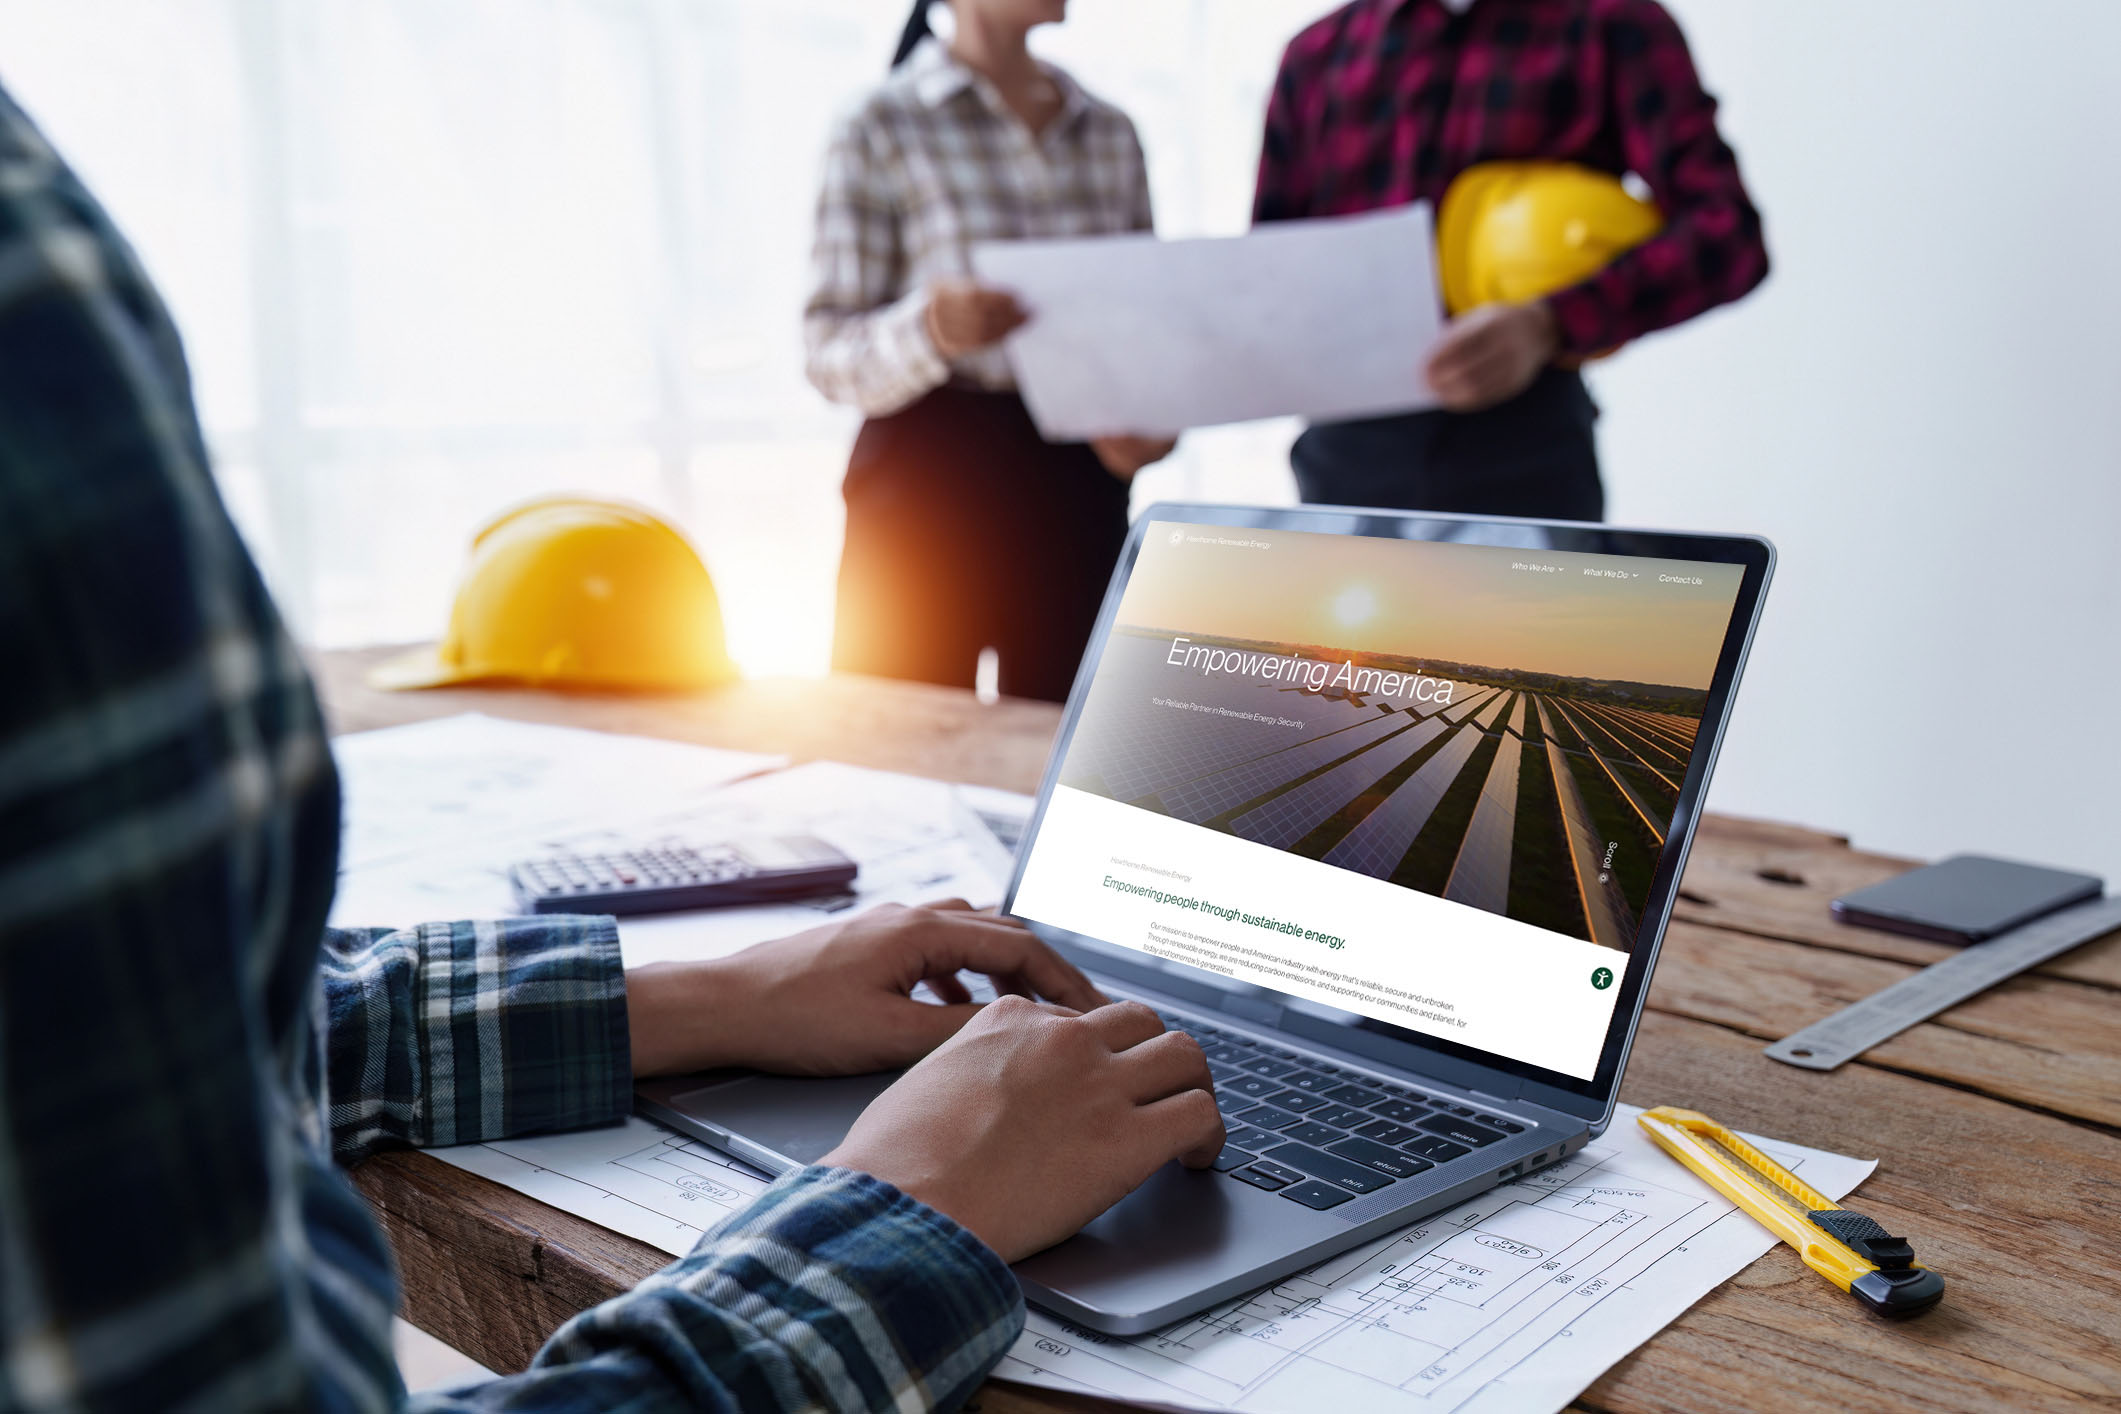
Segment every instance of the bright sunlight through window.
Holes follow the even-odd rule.
[[[560,491],[638,500],[678,522],[705,554],[723,599],[733,655],[752,675],[825,670],[842,518],[838,489],[855,420],[817,397],[801,376],[800,322],[818,166],[834,115],[883,75],[905,8],[896,0],[293,0],[100,0],[95,4],[0,5],[9,87],[107,205],[165,294],[184,334],[222,491],[298,633],[320,647],[420,640],[438,635],[473,531],[509,505]],[[1164,234],[1236,233],[1246,225],[1263,103],[1282,45],[1324,0],[1076,0],[1067,26],[1040,34],[1040,48],[1135,116],[1148,148]],[[1205,433],[1138,483],[1138,498],[1289,499],[1285,427]]]

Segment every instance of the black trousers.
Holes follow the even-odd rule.
[[[1086,445],[1046,443],[1016,395],[944,387],[899,413],[866,422],[856,439],[845,484],[846,538],[839,574],[833,666],[838,669],[970,688],[982,649],[996,650],[1002,694],[1058,701],[1066,699],[1127,531],[1128,492]]]
[[[1578,373],[1549,367],[1517,398],[1477,413],[1435,411],[1311,426],[1292,448],[1292,463],[1303,500],[1314,503],[1590,521],[1603,519],[1604,499],[1594,440],[1597,409]]]

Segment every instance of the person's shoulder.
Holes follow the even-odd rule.
[[[1631,39],[1665,41],[1682,39],[1682,31],[1676,18],[1660,0],[1587,0],[1587,11],[1592,21],[1609,35],[1624,35]]]
[[[885,125],[919,106],[918,79],[903,66],[842,106],[835,126],[842,130]]]
[[[12,210],[21,198],[37,202],[54,194],[66,177],[64,166],[37,126],[17,104],[8,90],[0,87],[0,208],[9,211],[8,235],[22,234]]]
[[[1380,12],[1376,0],[1351,0],[1301,28],[1285,46],[1283,66],[1314,65],[1325,61],[1346,39],[1357,36],[1380,24]]]
[[[1047,63],[1044,67],[1055,80],[1073,89],[1080,97],[1084,111],[1092,122],[1113,128],[1134,132],[1134,125],[1130,115],[1122,108],[1089,88],[1068,71],[1055,64]]]
[[[871,88],[842,105],[830,126],[830,145],[837,150],[874,156],[889,152],[898,144],[897,135],[922,106],[914,78],[902,67]]]
[[[1587,7],[1593,15],[1600,18],[1659,22],[1667,24],[1677,24],[1668,7],[1659,0],[1586,0]]]

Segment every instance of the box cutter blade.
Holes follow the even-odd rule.
[[[1696,1111],[1660,1106],[1639,1116],[1638,1123],[1653,1141],[1792,1247],[1806,1264],[1879,1315],[1894,1317],[1913,1315],[1937,1305],[1945,1286],[1939,1274],[1916,1263],[1911,1245],[1904,1238],[1888,1234],[1875,1220],[1832,1202],[1727,1127]]]

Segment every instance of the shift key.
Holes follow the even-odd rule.
[[[1263,1157],[1335,1183],[1359,1193],[1368,1193],[1386,1186],[1393,1180],[1376,1169],[1301,1144],[1287,1143],[1266,1151]]]

